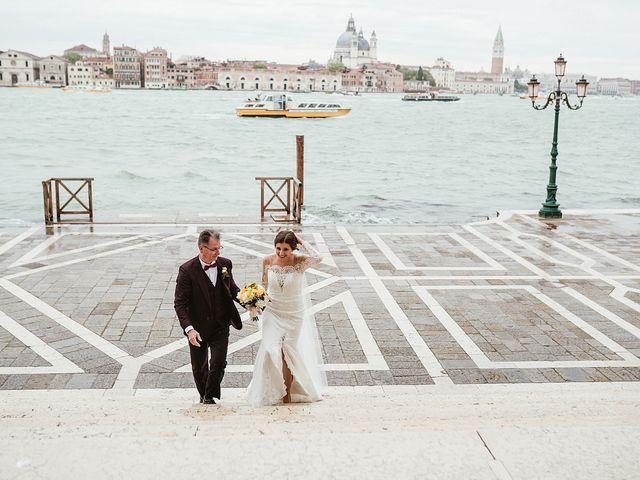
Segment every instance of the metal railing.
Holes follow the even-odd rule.
[[[70,216],[87,215],[88,217],[88,222],[93,222],[93,211],[92,186],[93,178],[51,178],[42,182],[43,191],[44,211],[45,225],[51,225],[56,223],[71,222],[82,222],[87,220],[83,219],[63,219],[63,216]],[[76,208],[80,207],[80,209],[72,210],[70,209],[74,200],[77,204]],[[86,197],[82,198],[78,196],[82,193],[86,193]],[[60,198],[65,195],[65,190],[68,194],[68,198]],[[55,217],[54,214],[54,202],[55,204]]]
[[[302,205],[302,182],[298,179],[294,177],[256,177],[255,179],[260,181],[261,193],[261,220],[264,220],[266,214],[270,214],[271,219],[275,222],[282,223],[301,223]],[[273,215],[277,213],[282,215]]]

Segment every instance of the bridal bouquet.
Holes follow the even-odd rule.
[[[270,300],[265,288],[263,286],[254,282],[244,286],[238,293],[237,298],[241,305],[248,310],[249,310],[251,318],[254,321],[258,319],[257,315],[262,312]]]

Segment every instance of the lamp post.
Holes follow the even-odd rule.
[[[555,75],[557,79],[557,85],[556,90],[548,94],[545,105],[537,105],[536,102],[539,93],[540,83],[534,76],[528,83],[528,95],[531,99],[533,108],[537,110],[545,110],[553,101],[555,104],[555,115],[553,137],[551,153],[551,160],[549,180],[547,187],[547,197],[539,212],[539,217],[546,218],[562,218],[562,213],[556,198],[556,193],[558,188],[556,182],[556,173],[557,169],[556,162],[558,154],[557,143],[558,145],[558,123],[561,104],[563,103],[571,110],[576,110],[582,107],[583,100],[586,96],[587,87],[589,83],[583,76],[576,83],[577,96],[579,100],[579,104],[575,105],[571,105],[567,93],[561,90],[561,81],[565,74],[566,60],[560,55],[555,61]]]

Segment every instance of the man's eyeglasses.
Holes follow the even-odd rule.
[[[223,251],[224,249],[224,247],[222,246],[218,248],[212,249],[210,248],[206,245],[202,244],[201,246],[210,251],[214,253],[219,253]]]

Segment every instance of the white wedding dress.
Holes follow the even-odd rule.
[[[319,253],[305,243],[300,246],[300,250],[307,254],[293,266],[285,267],[274,265],[268,266],[266,273],[268,294],[271,300],[262,314],[260,324],[262,339],[256,358],[253,375],[247,394],[248,403],[254,406],[274,405],[280,403],[286,394],[283,372],[282,354],[294,379],[290,391],[292,402],[311,402],[321,400],[320,389],[326,385],[326,379],[321,372],[320,366],[322,362],[321,349],[313,316],[309,310],[310,302],[305,299],[304,288],[306,283],[304,278],[305,270],[320,263],[322,259]]]

